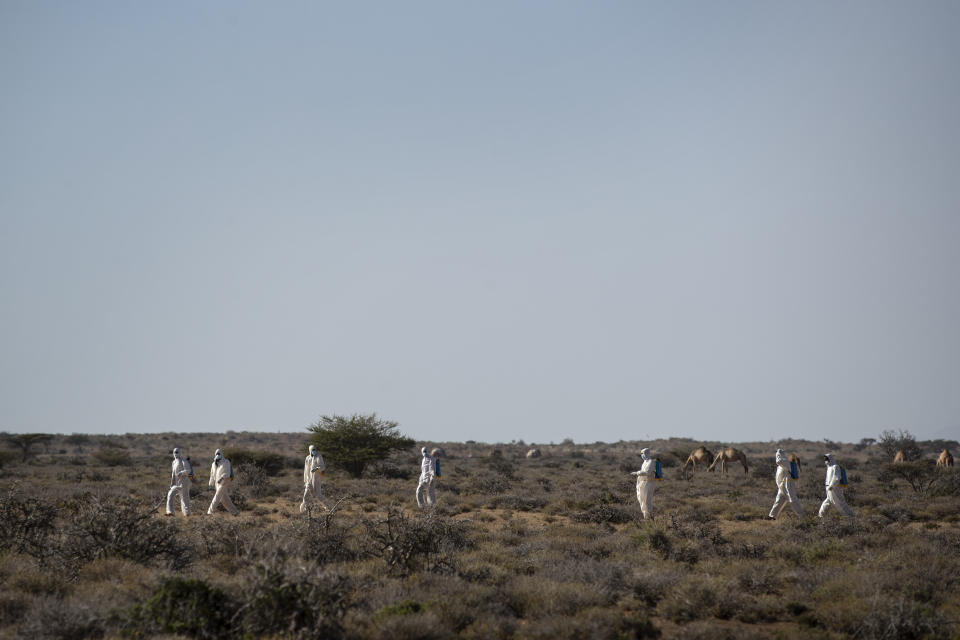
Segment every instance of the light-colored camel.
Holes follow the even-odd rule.
[[[749,471],[745,454],[736,448],[728,447],[721,450],[717,453],[713,462],[707,470],[712,471],[717,464],[720,463],[720,472],[725,474],[726,470],[727,462],[740,461],[744,467],[745,474]]]
[[[954,460],[952,455],[948,449],[944,449],[939,456],[935,466],[945,468],[954,466]]]
[[[702,446],[700,446],[691,453],[687,459],[682,471],[685,478],[689,467],[695,472],[698,464],[708,467],[714,461],[714,456],[709,450]]]
[[[896,454],[893,460],[893,464],[901,464],[906,462],[905,453],[900,449]]]

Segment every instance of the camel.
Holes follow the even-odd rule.
[[[745,454],[741,451],[735,448],[727,447],[718,452],[713,462],[708,469],[710,472],[720,462],[720,472],[725,474],[726,470],[727,462],[739,461],[744,465],[745,474],[749,471]]]
[[[900,449],[896,454],[893,460],[893,464],[901,464],[906,462],[905,453]]]
[[[952,455],[948,449],[944,449],[939,456],[935,465],[939,468],[945,468],[954,466],[954,460]]]
[[[690,454],[682,470],[684,477],[687,477],[687,469],[691,467],[695,473],[698,464],[700,464],[707,468],[714,460],[714,456],[709,450],[702,446],[700,446]]]

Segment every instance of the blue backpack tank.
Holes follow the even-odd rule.
[[[799,470],[796,462],[790,460],[790,475],[791,479],[795,480],[799,478]]]
[[[663,476],[662,470],[661,463],[658,458],[655,462],[655,472],[654,477],[658,480],[662,480]]]

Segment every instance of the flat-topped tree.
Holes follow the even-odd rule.
[[[49,434],[36,433],[38,434],[18,434],[14,435],[4,434],[4,441],[20,449],[23,461],[27,460],[35,454],[31,447],[37,444],[42,444],[46,448],[55,436]]]
[[[330,465],[343,468],[354,477],[360,477],[368,464],[384,460],[394,451],[408,449],[416,443],[413,439],[403,436],[398,429],[398,423],[380,419],[375,414],[365,415],[355,414],[351,417],[337,416],[321,416],[317,423],[309,426],[308,430],[314,433],[311,440]]]

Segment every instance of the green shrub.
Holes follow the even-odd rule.
[[[256,638],[272,635],[281,635],[285,638],[310,638],[343,637],[343,617],[354,602],[360,586],[347,576],[312,568],[289,568],[282,554],[258,564],[244,594],[244,602],[238,614],[241,629],[247,636]]]
[[[130,454],[126,449],[112,448],[101,448],[92,455],[93,459],[98,463],[103,465],[112,467],[121,466],[132,466],[134,463]]]
[[[359,478],[369,464],[386,460],[392,452],[411,448],[414,444],[413,440],[400,434],[397,423],[379,419],[376,414],[364,415],[356,414],[348,418],[341,416],[322,416],[318,422],[307,429],[314,433],[311,441],[332,465],[343,468],[353,477]]]
[[[174,577],[164,580],[151,596],[130,609],[124,630],[128,636],[136,638],[149,637],[156,633],[178,634],[204,639],[232,638],[231,623],[238,606],[225,593],[201,580]]]
[[[259,468],[264,473],[270,476],[275,476],[282,472],[285,466],[286,459],[283,455],[269,451],[238,449],[225,449],[222,453],[231,463],[237,470],[253,467]]]

